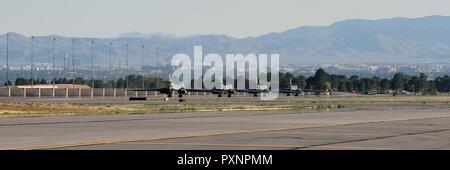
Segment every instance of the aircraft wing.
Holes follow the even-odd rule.
[[[323,91],[319,90],[310,90],[306,89],[303,91],[308,92],[321,93]]]
[[[208,89],[185,89],[189,92],[211,92],[216,91],[218,90]]]
[[[294,90],[284,89],[280,89],[279,92],[282,93],[300,93],[300,91]]]
[[[254,93],[255,93],[259,92],[255,89],[237,89],[234,91],[239,92]]]

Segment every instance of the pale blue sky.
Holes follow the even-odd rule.
[[[255,36],[271,32],[279,32],[300,26],[310,26],[327,25],[340,20],[356,18],[371,19],[402,17],[414,18],[430,15],[450,15],[450,0],[445,0],[0,0],[0,33],[11,32],[16,32],[28,35],[42,35],[55,34],[68,36],[95,37],[110,37],[133,31],[138,31],[146,33],[162,32],[180,35],[205,34],[223,34],[238,37]]]

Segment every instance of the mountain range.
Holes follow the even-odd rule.
[[[248,53],[280,53],[280,64],[343,63],[403,63],[426,62],[450,62],[450,16],[430,16],[419,18],[396,18],[376,20],[368,20],[356,19],[337,22],[328,26],[308,26],[291,29],[284,32],[267,34],[255,37],[239,38],[223,35],[200,35],[179,37],[169,34],[160,33],[152,34],[145,34],[137,32],[127,33],[116,37],[103,39],[97,38],[66,37],[56,35],[36,37],[34,43],[35,58],[36,62],[51,62],[52,37],[56,37],[55,50],[56,62],[62,65],[66,52],[70,57],[72,53],[72,39],[75,39],[75,57],[83,64],[90,64],[90,40],[95,41],[95,63],[106,65],[109,54],[109,42],[114,43],[112,52],[114,65],[125,62],[125,44],[130,44],[129,51],[129,59],[130,65],[140,65],[141,45],[145,45],[144,64],[155,64],[156,46],[160,47],[159,55],[162,63],[168,63],[174,54],[181,53],[192,55],[194,45],[203,45],[204,54],[211,53],[225,54]],[[9,33],[9,51],[12,65],[24,65],[30,63],[30,38],[17,33]],[[5,65],[6,34],[1,34],[0,39],[0,65]]]

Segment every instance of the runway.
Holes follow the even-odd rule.
[[[450,111],[443,109],[432,109],[388,110],[356,110],[302,111],[253,111],[231,112],[175,113],[162,113],[131,115],[77,116],[26,118],[0,119],[0,149],[101,149],[142,149],[147,150],[172,149],[198,149],[202,150],[217,149],[236,149],[240,150],[255,149],[259,150],[280,149],[285,150],[310,149],[450,149]]]

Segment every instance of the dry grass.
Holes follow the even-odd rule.
[[[19,117],[42,116],[48,116],[71,115],[79,115],[102,114],[117,114],[129,112],[133,112],[139,105],[129,105],[125,106],[121,105],[111,105],[89,104],[73,104],[63,103],[59,104],[39,103],[0,103],[0,117]]]
[[[257,99],[249,98],[215,99],[190,98],[184,103],[179,103],[175,101],[167,102],[159,101],[149,101],[143,104],[86,104],[64,103],[0,103],[0,118],[15,117],[53,116],[84,115],[130,114],[134,114],[174,112],[200,112],[233,111],[277,110],[297,110],[322,109],[352,107],[364,107],[373,104],[390,105],[388,104],[417,105],[423,105],[427,104],[438,105],[446,107],[450,106],[450,96],[400,96],[396,97],[388,96],[369,96],[347,97],[315,97],[310,96],[306,97],[285,97],[272,101],[262,101]]]
[[[343,105],[312,105],[308,106],[302,105],[303,106],[289,105],[228,105],[218,104],[214,105],[194,104],[172,104],[164,105],[142,104],[63,104],[28,103],[27,103],[0,103],[0,118],[17,117],[55,116],[87,115],[97,115],[120,114],[135,114],[154,113],[177,112],[198,112],[233,111],[244,111],[267,110],[294,110],[315,109],[338,108],[346,107]]]

